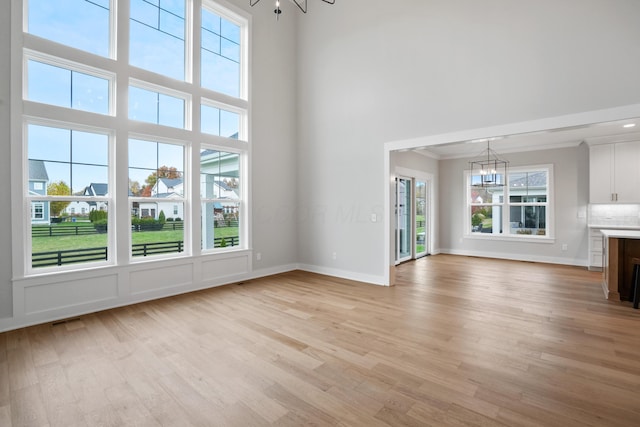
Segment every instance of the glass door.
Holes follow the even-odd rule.
[[[429,249],[428,245],[430,240],[428,234],[429,229],[428,224],[429,219],[428,216],[429,208],[427,204],[428,203],[427,192],[428,184],[424,181],[416,180],[415,187],[415,207],[416,211],[415,216],[415,237],[415,256],[416,258],[427,255],[429,253]]]
[[[396,264],[413,258],[413,244],[414,239],[413,235],[412,218],[412,179],[397,177],[396,180],[396,204],[395,208],[396,216]]]

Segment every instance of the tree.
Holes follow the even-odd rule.
[[[49,195],[66,196],[71,195],[71,189],[65,182],[61,180],[62,181],[53,182],[47,185],[47,194]],[[60,214],[70,203],[69,201],[57,201],[50,203],[50,212],[52,217],[58,217]]]
[[[174,167],[169,167],[163,165],[155,172],[148,176],[145,181],[148,186],[152,188],[156,183],[158,178],[163,178],[176,179],[181,177],[181,173]]]
[[[132,194],[132,195],[136,196],[140,195],[141,191],[142,191],[140,183],[137,181],[132,181],[130,178],[129,180],[129,188]]]
[[[477,212],[473,214],[471,218],[471,222],[472,226],[476,227],[483,223],[485,216],[481,213]]]

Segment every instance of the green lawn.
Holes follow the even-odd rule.
[[[32,253],[48,252],[52,251],[67,250],[85,248],[90,248],[103,247],[107,246],[107,234],[92,234],[94,235],[66,236],[42,237],[32,237]]]
[[[103,247],[107,246],[107,234],[92,234],[88,235],[81,235],[45,237],[32,237],[32,253],[36,253],[63,250]],[[167,231],[154,231],[136,232],[132,233],[132,244],[184,241],[184,234],[183,230],[169,230]],[[222,238],[238,236],[238,227],[224,227],[215,229],[215,238]]]

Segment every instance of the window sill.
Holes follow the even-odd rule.
[[[536,236],[528,235],[524,236],[508,235],[495,235],[486,233],[488,234],[481,235],[483,234],[467,234],[463,236],[466,239],[478,240],[499,241],[508,241],[526,243],[532,243],[551,244],[555,243],[556,238],[548,236]]]

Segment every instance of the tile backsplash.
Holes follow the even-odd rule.
[[[636,204],[590,204],[588,212],[588,223],[591,225],[640,226],[640,205]]]

